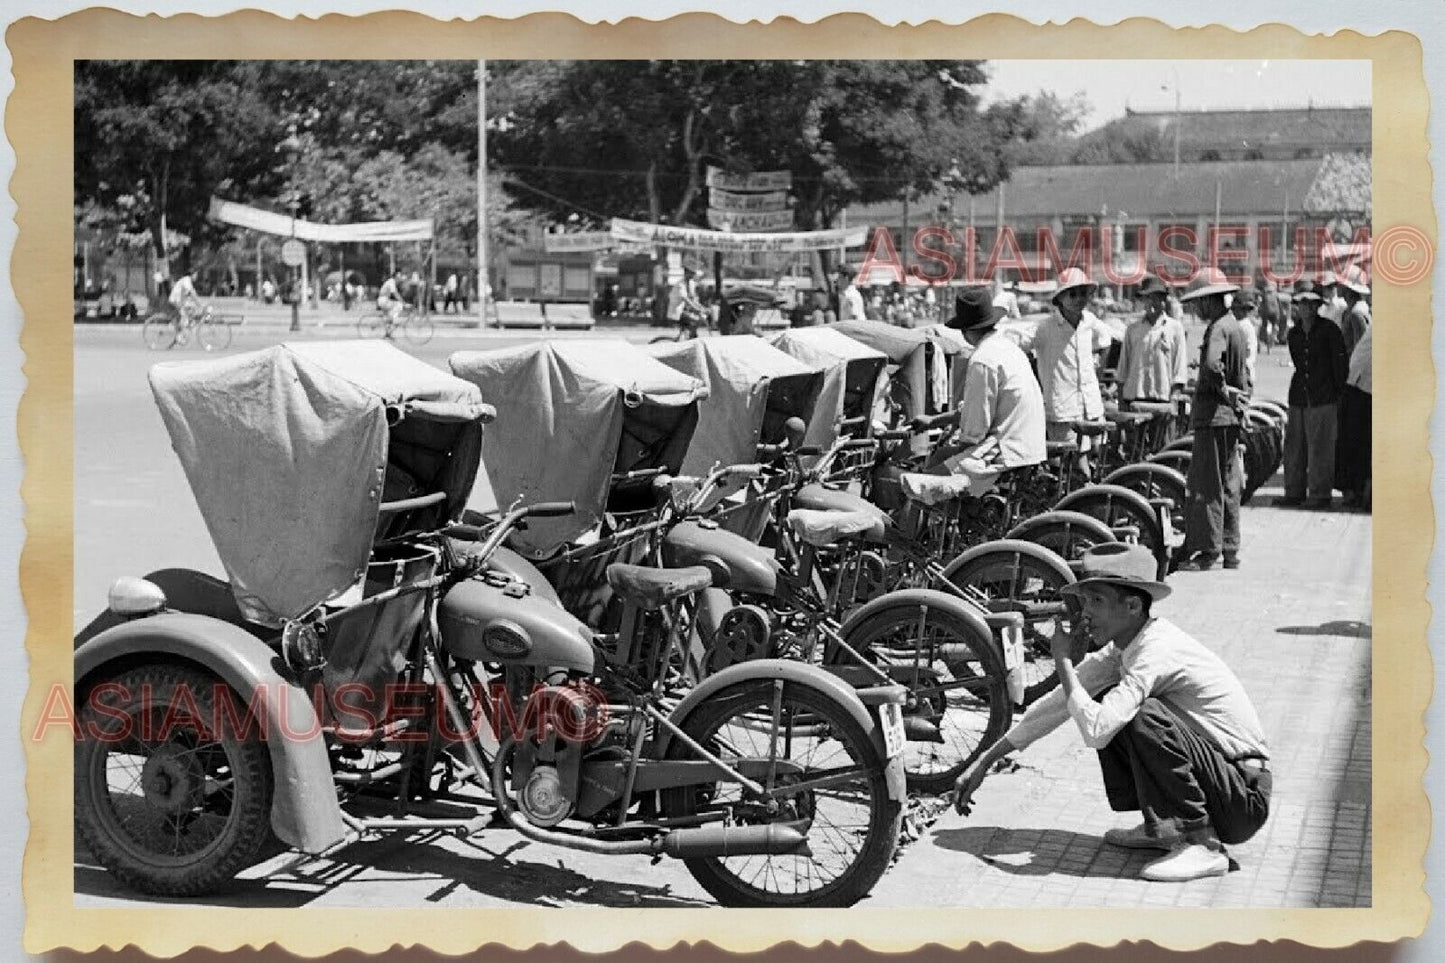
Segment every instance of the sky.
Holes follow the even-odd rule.
[[[1305,106],[1312,100],[1316,105],[1363,106],[1371,104],[1369,61],[1284,60],[993,60],[985,66],[991,77],[986,102],[1047,90],[1065,98],[1082,91],[1094,108],[1084,119],[1084,129],[1097,127],[1123,114],[1126,105],[1139,109],[1174,109],[1175,101],[1174,83],[1177,75],[1181,104],[1184,110],[1235,107]]]

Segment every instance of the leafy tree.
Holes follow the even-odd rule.
[[[709,164],[736,171],[786,169],[793,173],[796,223],[802,228],[828,227],[846,204],[889,199],[931,187],[956,158],[971,188],[986,191],[1007,172],[993,128],[979,112],[976,89],[985,79],[978,63],[966,61],[582,61],[498,63],[495,84],[488,87],[502,122],[494,140],[496,163],[533,189],[522,202],[559,218],[578,212],[599,223],[610,215],[676,223],[703,223],[706,205],[705,170]]]
[[[173,229],[194,238],[217,237],[217,229],[205,220],[209,199],[214,192],[264,192],[278,179],[269,147],[279,138],[276,120],[237,78],[233,64],[199,61],[81,61],[75,67],[75,197],[97,203],[125,221],[127,230],[148,232],[157,257],[167,256],[166,233]]]

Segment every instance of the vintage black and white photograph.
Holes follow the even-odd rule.
[[[1372,74],[1369,60],[1126,59],[1105,60],[79,60],[74,63],[74,679],[56,726],[74,728],[74,906],[157,907],[1370,908],[1372,897]]]

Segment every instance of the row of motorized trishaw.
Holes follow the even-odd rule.
[[[1187,402],[1145,406],[1074,425],[1076,441],[1050,444],[1047,463],[1006,473],[984,492],[928,468],[950,432],[946,413],[970,347],[952,331],[850,323],[637,347],[623,340],[563,340],[452,354],[448,374],[380,342],[291,343],[219,359],[156,365],[150,385],[227,577],[176,569],[116,580],[105,611],[76,636],[76,818],[89,851],[125,884],[177,897],[211,892],[269,855],[280,872],[384,831],[509,829],[533,841],[592,852],[680,858],[703,888],[725,906],[845,906],[866,895],[893,858],[909,792],[939,793],[1053,681],[1049,638],[1069,613],[1061,592],[1088,547],[1120,539],[1149,546],[1164,576],[1178,547],[1188,457]],[[1252,489],[1277,468],[1284,412],[1263,402],[1251,409],[1244,456]]]

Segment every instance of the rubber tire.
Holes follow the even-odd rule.
[[[1167,567],[1168,549],[1163,532],[1153,506],[1142,496],[1132,490],[1115,485],[1095,485],[1075,491],[1060,501],[1057,510],[1080,511],[1098,518],[1106,524],[1111,524],[1104,512],[1109,511],[1101,503],[1107,501],[1115,513],[1119,512],[1121,506],[1126,506],[1122,513],[1137,525],[1140,531],[1140,544],[1146,546],[1160,563],[1160,579]],[[1093,504],[1096,510],[1090,511],[1084,507]]]
[[[888,762],[876,741],[858,724],[846,707],[822,690],[794,682],[784,682],[784,699],[831,719],[836,732],[854,748],[857,760],[868,767],[870,791],[873,799],[866,839],[852,865],[815,895],[805,897],[765,894],[744,884],[726,870],[720,857],[690,857],[682,862],[700,885],[723,905],[731,907],[848,907],[866,896],[891,863],[902,824],[903,802],[889,798],[886,771]],[[739,708],[755,705],[771,707],[773,678],[761,678],[727,686],[703,701],[680,724],[680,729],[705,746],[711,734]],[[690,815],[696,811],[698,786],[670,789],[662,792],[662,813],[671,816]],[[675,759],[695,758],[695,754],[679,739],[669,745],[668,757]]]
[[[1192,461],[1192,447],[1190,450],[1168,449],[1149,457],[1146,463],[1163,465],[1173,469],[1187,478],[1189,467]]]
[[[1173,500],[1172,516],[1176,527],[1182,530],[1187,494],[1187,477],[1168,465],[1156,462],[1143,462],[1124,466],[1104,478],[1104,484],[1118,485],[1135,491],[1146,498],[1164,497]]]
[[[424,345],[431,341],[435,332],[435,326],[430,317],[418,314],[406,319],[401,327],[404,338],[408,343],[419,346]]]
[[[168,350],[174,346],[177,340],[178,330],[174,322],[169,316],[162,314],[156,314],[146,318],[143,324],[142,333],[144,342],[150,350]]]
[[[1100,544],[1117,541],[1113,531],[1103,522],[1091,515],[1071,510],[1053,510],[1023,521],[1004,535],[1005,540],[1030,542],[1048,550],[1066,563],[1077,560],[1086,550]]]
[[[230,345],[232,338],[231,326],[223,321],[213,319],[199,324],[197,328],[197,341],[206,352],[224,350]]]
[[[365,339],[382,339],[386,331],[386,320],[382,315],[371,314],[360,317],[356,322],[358,337]]]
[[[1027,707],[1059,684],[1058,676],[1053,670],[1052,656],[1046,642],[1030,636],[1026,630],[1025,660],[1032,665],[1032,671],[1025,671],[1025,685],[1021,705]],[[1055,587],[1052,594],[1058,595],[1058,589],[1077,580],[1065,564],[1063,572],[1056,564],[1049,564],[1049,560],[1029,555],[1003,542],[998,545],[998,552],[1010,551],[1020,556],[1019,562],[1026,557],[1030,559],[1027,565],[1019,564],[1020,575],[1033,574]],[[1002,563],[997,553],[992,553],[978,555],[949,575],[950,581],[959,586],[980,584],[988,570]]]
[[[148,685],[151,707],[166,706],[171,693],[181,690],[189,691],[203,720],[215,719],[215,687],[223,684],[212,675],[184,666],[172,664],[153,664],[130,669],[107,681],[117,683],[133,696],[129,700],[107,699],[107,714],[98,713],[88,698],[80,706],[78,720],[83,737],[77,741],[75,754],[74,817],[84,841],[102,865],[126,885],[143,893],[175,897],[194,896],[218,891],[231,882],[237,872],[253,864],[271,837],[270,818],[273,787],[268,750],[256,736],[239,741],[230,730],[222,734],[221,741],[237,787],[231,812],[216,841],[189,865],[181,867],[160,866],[134,841],[118,838],[118,827],[100,811],[101,801],[109,799],[105,770],[108,742],[94,735],[116,725],[115,708],[135,713],[142,698],[142,686]],[[244,700],[237,696],[235,707],[243,713]]]
[[[979,641],[967,626],[957,623],[946,610],[930,610],[925,620],[931,627],[942,621],[948,641],[962,640],[969,647],[972,657],[967,664],[980,667],[974,675],[982,684],[980,689],[964,687],[978,697],[988,715],[976,745],[969,747],[957,762],[943,769],[920,771],[910,768],[906,746],[904,757],[905,776],[909,790],[935,794],[950,791],[956,779],[972,761],[1004,735],[1012,720],[1012,707],[1008,693],[1004,666],[991,645],[980,647]],[[884,608],[851,626],[845,641],[861,654],[866,654],[873,640],[886,637],[890,629],[899,625],[909,631],[918,624],[917,604],[893,608]],[[926,742],[908,745],[934,745]],[[954,671],[954,664],[949,664],[950,672]]]

